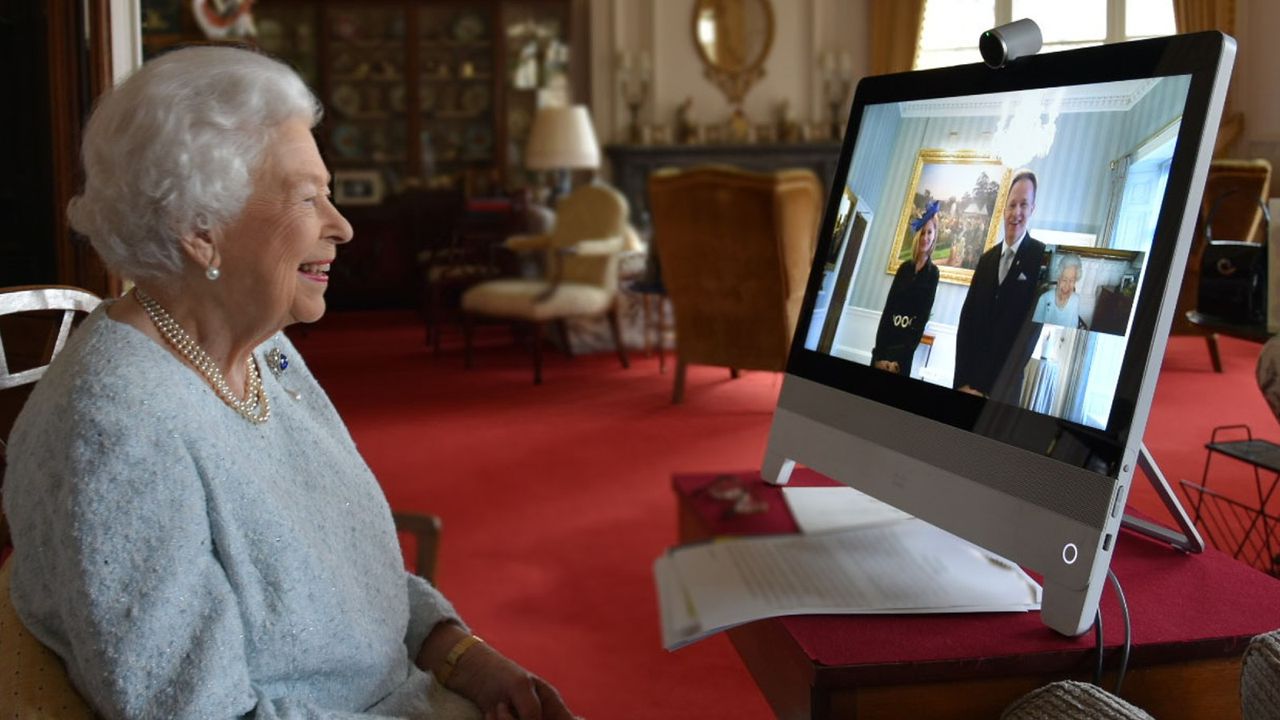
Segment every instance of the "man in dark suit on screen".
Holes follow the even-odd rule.
[[[959,318],[953,388],[1017,405],[1024,370],[1038,332],[1028,321],[1034,302],[1045,245],[1029,236],[1026,226],[1035,209],[1037,179],[1033,172],[1024,170],[1017,173],[1012,180],[1003,214],[1004,241],[984,253],[977,264]]]

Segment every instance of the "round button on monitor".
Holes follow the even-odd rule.
[[[1064,545],[1062,552],[1062,560],[1068,565],[1074,564],[1078,558],[1078,547],[1073,543],[1068,543]]]

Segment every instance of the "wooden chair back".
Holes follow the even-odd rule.
[[[785,170],[772,173],[755,173],[722,165],[658,171],[649,177],[649,194],[655,242],[661,262],[662,279],[675,313],[677,368],[673,401],[681,401],[685,365],[692,364],[775,371],[784,370],[795,329],[821,222],[823,189],[815,174],[807,170]]]
[[[35,365],[21,370],[11,369],[6,349],[7,332],[0,325],[0,391],[36,382],[44,373],[50,361],[64,346],[78,314],[82,316],[92,311],[102,300],[95,295],[82,289],[65,286],[20,286],[0,290],[0,317],[15,315],[29,315],[41,313],[57,313],[56,333],[46,347],[46,357]]]
[[[97,296],[82,289],[65,286],[20,286],[0,289],[0,483],[5,469],[6,440],[13,423],[33,386],[44,374],[50,362],[63,348],[74,325],[102,301]],[[0,561],[10,545],[7,523],[0,512]]]

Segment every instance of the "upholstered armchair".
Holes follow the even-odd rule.
[[[472,287],[463,294],[461,304],[464,315],[464,332],[467,367],[472,365],[473,321],[480,318],[505,320],[533,330],[531,338],[535,385],[542,381],[542,345],[546,325],[555,325],[566,351],[570,351],[564,323],[569,318],[607,316],[621,365],[626,369],[629,363],[619,332],[617,312],[618,276],[618,259],[626,244],[628,206],[624,196],[602,183],[578,187],[558,202],[555,224],[550,234],[515,236],[507,240],[506,247],[515,252],[541,252],[545,254],[544,276],[539,278],[515,278],[491,280]]]
[[[662,270],[662,278],[674,309],[676,332],[676,368],[673,403],[682,402],[687,365],[698,364],[728,367],[735,378],[740,369],[784,371],[813,256],[821,216],[823,192],[817,176],[809,170],[785,170],[764,175],[718,165],[679,170],[664,170],[650,175],[649,194],[655,242]]]

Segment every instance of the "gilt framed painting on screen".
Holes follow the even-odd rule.
[[[977,151],[922,149],[917,155],[902,207],[886,272],[893,275],[902,263],[912,259],[915,232],[910,227],[911,220],[920,216],[931,202],[939,200],[938,233],[932,252],[933,261],[940,269],[940,281],[964,285],[969,284],[981,254],[998,241],[998,209],[1004,202],[1011,173],[998,158]]]

